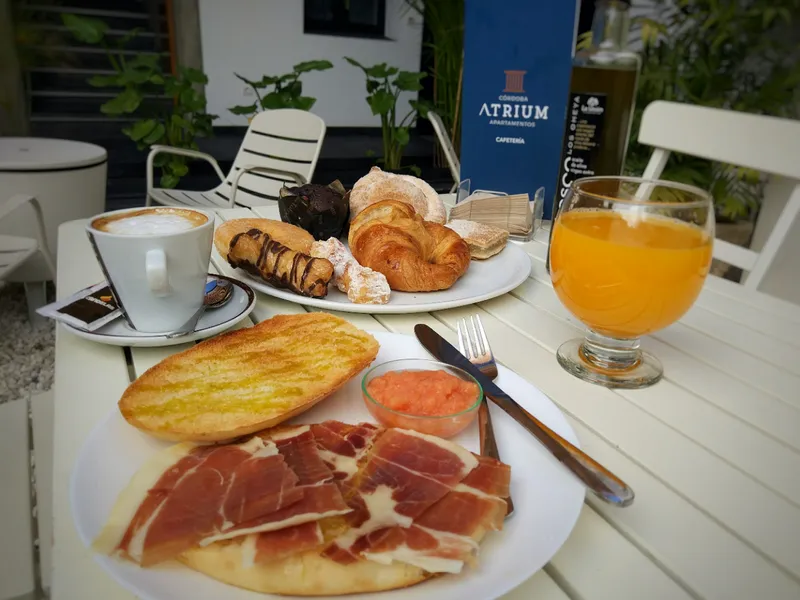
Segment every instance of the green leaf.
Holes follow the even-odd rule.
[[[290,83],[284,90],[292,97],[299,97],[302,93],[302,84],[299,80],[295,80]]]
[[[160,153],[155,156],[153,160],[153,165],[156,167],[162,167],[168,163],[170,159],[170,155],[164,153]]]
[[[422,86],[420,82],[428,74],[424,73],[400,71],[395,79],[393,83],[397,88],[403,91],[418,91],[422,89]]]
[[[348,63],[361,69],[366,72],[366,67],[365,67],[360,63],[354,59],[346,56],[344,58]]]
[[[133,112],[138,108],[142,101],[142,96],[140,92],[132,88],[127,88],[117,96],[111,100],[101,105],[100,109],[104,114],[113,115],[128,114]]]
[[[395,97],[391,94],[379,88],[373,95],[367,97],[367,101],[372,111],[372,115],[385,115],[389,113],[394,106],[396,101]]]
[[[162,175],[160,179],[160,183],[162,188],[170,189],[176,187],[180,180],[180,178],[175,175],[162,170]]]
[[[170,122],[172,126],[177,128],[189,130],[192,129],[192,123],[179,114],[172,114],[170,118]]]
[[[381,84],[377,81],[373,79],[366,79],[366,89],[369,94],[373,93],[375,90],[379,88]]]
[[[172,161],[169,168],[172,173],[178,177],[182,177],[188,174],[189,169],[188,165],[183,162]]]
[[[312,71],[321,71],[333,68],[333,64],[327,60],[313,60],[299,63],[293,66],[293,71],[296,73],[302,73]]]
[[[422,172],[420,168],[421,167],[419,167],[415,165],[408,165],[408,167],[407,167],[412,174],[417,177],[420,177]]]
[[[381,63],[365,69],[366,74],[371,77],[380,79],[388,77],[393,74],[397,72],[397,69],[393,67],[388,67],[386,63]]]
[[[302,110],[309,111],[313,107],[316,102],[316,99],[312,97],[307,97],[301,96],[294,99],[293,107]]]
[[[777,16],[778,13],[777,8],[770,6],[763,8],[762,17],[762,26],[765,30],[770,26]]]
[[[121,49],[122,49],[132,40],[137,37],[142,30],[142,28],[134,28],[116,41],[116,46]]]
[[[252,114],[257,112],[258,108],[257,104],[253,103],[252,105],[246,106],[236,106],[229,108],[230,112],[236,115],[247,115]]]
[[[576,46],[576,50],[585,50],[590,48],[592,44],[593,33],[591,30],[582,33],[578,35]],[[643,42],[644,40],[644,36],[642,36]]]
[[[193,84],[207,84],[208,80],[207,76],[201,71],[197,69],[188,67],[181,67],[179,72],[186,80]]]
[[[257,84],[256,82],[250,80],[239,74],[234,72],[234,76],[245,83],[251,86],[255,87]]]
[[[158,123],[153,119],[146,119],[135,122],[132,127],[125,131],[126,135],[136,142],[140,141],[153,131]]]
[[[410,100],[409,103],[412,108],[418,112],[418,114],[424,118],[427,118],[428,114],[432,107],[429,103],[423,100]]]
[[[408,127],[399,127],[394,130],[393,140],[402,148],[408,144],[410,139]]]
[[[287,108],[284,97],[281,93],[275,92],[271,92],[263,97],[261,104],[262,108],[270,110],[272,109]]]
[[[157,85],[162,85],[166,82],[162,76],[162,75],[156,73],[156,74],[151,75],[149,79],[150,83]]]
[[[138,54],[127,62],[127,66],[130,68],[141,69],[147,69],[159,72],[161,71],[159,63],[159,56],[154,54]]]
[[[87,80],[88,84],[93,87],[103,87],[120,86],[118,75],[108,75],[107,76],[99,75],[93,76]]]
[[[196,92],[193,88],[189,87],[181,91],[179,97],[179,105],[187,112],[195,112],[203,110],[205,107],[205,98]]]
[[[270,85],[274,85],[279,79],[279,77],[264,75],[260,81],[255,83],[254,87],[258,89],[264,89]]]
[[[143,143],[149,146],[158,142],[161,141],[165,134],[166,129],[162,123],[158,123],[152,131],[145,137],[142,140]]]
[[[102,41],[108,28],[106,23],[98,19],[82,17],[72,14],[62,14],[61,17],[64,24],[70,31],[77,40],[90,44],[97,44]]]
[[[118,76],[119,83],[122,85],[135,84],[142,84],[150,80],[152,73],[149,69],[143,69],[126,67]]]

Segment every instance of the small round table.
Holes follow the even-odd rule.
[[[106,191],[107,153],[105,149],[93,144],[68,140],[44,138],[20,138],[11,137],[0,139],[0,206],[15,194],[27,194],[39,199],[44,215],[44,223],[50,248],[53,253],[57,253],[57,233],[59,225],[68,221],[89,217],[104,211]],[[0,234],[8,234],[36,238],[35,220],[32,208],[23,207],[0,221]],[[37,255],[9,276],[10,281],[37,282],[44,281],[50,278],[43,260]]]

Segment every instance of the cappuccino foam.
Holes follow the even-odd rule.
[[[91,225],[97,230],[119,235],[159,235],[175,233],[188,230],[204,224],[208,220],[202,213],[177,209],[147,209],[110,217],[105,217],[97,220]]]

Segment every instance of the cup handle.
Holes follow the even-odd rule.
[[[166,255],[162,249],[154,249],[147,252],[145,260],[146,277],[150,290],[157,295],[166,295],[170,293],[170,288],[167,274]]]

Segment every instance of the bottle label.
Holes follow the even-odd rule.
[[[601,142],[607,99],[606,94],[570,93],[566,123],[555,203],[559,208],[568,191],[571,182],[577,178],[595,175],[597,159],[601,150]]]

